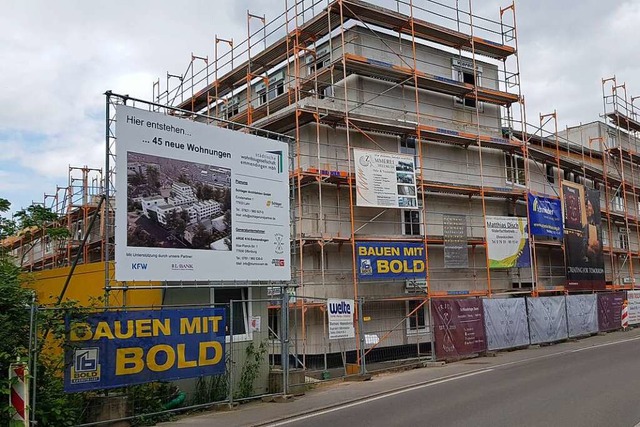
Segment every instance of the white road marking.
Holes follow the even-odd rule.
[[[341,406],[328,409],[274,423],[267,426],[271,427],[276,427],[285,425],[323,415],[343,410],[382,399],[417,390],[465,378],[492,371],[494,368],[486,368],[478,371],[453,377],[408,388],[362,400]]]

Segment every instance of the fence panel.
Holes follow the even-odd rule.
[[[623,303],[627,296],[623,290],[618,292],[602,293],[597,293],[598,313],[598,319],[599,331],[603,332],[616,330],[621,328],[621,312]]]
[[[598,333],[597,300],[596,294],[586,294],[584,295],[570,295],[566,296],[566,303],[568,323],[568,333],[570,337],[575,337]]]
[[[483,299],[484,319],[487,338],[487,346],[489,350],[497,350],[525,346],[530,344],[530,340],[525,298],[503,298],[501,299]]]
[[[484,315],[482,299],[442,299],[432,299],[431,303],[434,319],[435,352],[437,359],[454,359],[464,356],[485,352],[487,347],[484,325]]]
[[[531,344],[537,344],[558,341],[568,338],[567,319],[566,302],[564,296],[555,296],[553,297],[527,298],[527,304],[530,332]]]
[[[366,368],[369,373],[390,367],[416,362],[418,359],[432,358],[432,335],[430,306],[426,295],[418,294],[410,296],[405,295],[396,297],[382,298],[366,298],[363,302],[363,312],[362,321],[364,348]]]

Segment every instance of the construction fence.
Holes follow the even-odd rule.
[[[640,291],[538,297],[474,298],[429,298],[426,294],[391,297],[347,299],[308,297],[287,292],[287,288],[280,288],[266,299],[232,300],[225,304],[195,304],[158,307],[121,307],[89,308],[32,306],[30,358],[31,386],[29,409],[33,420],[39,413],[39,375],[45,370],[64,381],[64,391],[77,397],[78,425],[98,425],[106,421],[121,421],[136,425],[170,419],[174,413],[223,406],[232,406],[253,399],[303,393],[323,381],[438,360],[454,360],[490,351],[518,348],[620,329],[626,317],[630,324],[640,323]]]

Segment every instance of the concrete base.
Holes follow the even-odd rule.
[[[92,422],[105,421],[102,425],[110,427],[128,427],[132,424],[128,421],[107,422],[110,420],[127,417],[128,415],[128,398],[124,395],[110,395],[93,398],[90,404],[90,413],[89,418]]]
[[[428,362],[424,362],[423,366],[426,367],[441,367],[446,365],[446,362],[444,361],[426,361]]]
[[[262,402],[269,403],[284,403],[293,402],[295,399],[293,395],[272,395],[270,396],[265,396],[261,398]]]
[[[294,395],[304,395],[306,390],[305,370],[293,369],[289,371],[288,380],[288,393]],[[269,393],[275,394],[282,393],[284,389],[283,384],[283,374],[281,369],[272,369],[269,373]]]
[[[358,382],[367,381],[371,380],[372,376],[371,374],[360,374],[356,375],[350,375],[345,377],[344,380],[346,382]]]

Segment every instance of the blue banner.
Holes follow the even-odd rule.
[[[426,257],[423,243],[413,242],[408,243],[390,242],[356,242],[358,273],[358,278],[365,280],[412,279],[426,277]]]
[[[561,200],[557,199],[533,195],[534,194],[528,193],[528,204],[531,234],[537,236],[543,236],[559,238],[563,238],[563,222]]]
[[[67,393],[118,387],[157,381],[166,381],[225,373],[225,333],[226,327],[225,310],[221,308],[195,308],[191,309],[177,309],[95,313],[81,319],[67,319],[68,341],[69,347],[65,352],[65,369],[64,388]]]

